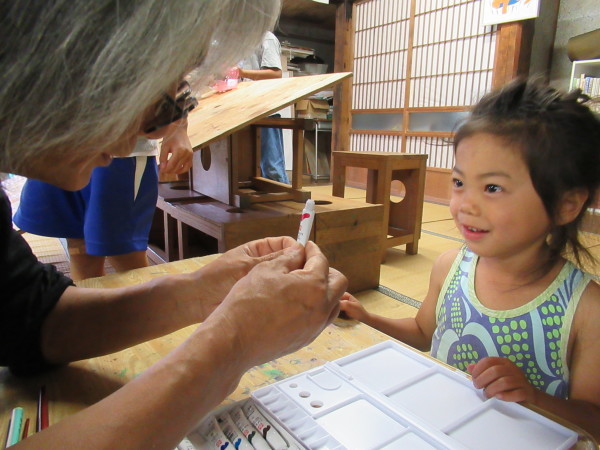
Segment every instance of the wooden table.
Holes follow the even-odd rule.
[[[35,431],[37,398],[40,386],[45,385],[49,403],[50,425],[99,401],[114,392],[163,357],[186,339],[195,330],[195,325],[116,353],[73,363],[42,375],[28,378],[17,378],[11,375],[7,368],[0,368],[0,442],[6,442],[6,433],[12,408],[19,406],[24,409],[23,420],[30,418],[29,435]],[[303,349],[265,364],[252,368],[244,375],[235,391],[223,401],[223,405],[247,398],[252,391],[360,350],[389,339],[387,335],[363,324],[352,321],[337,320],[323,331],[315,341]],[[77,282],[81,287],[110,288],[130,285],[146,281],[165,274],[184,273],[194,271],[216,259],[218,254],[178,261]],[[576,448],[595,448],[592,439],[583,437]],[[359,300],[384,295],[374,290],[360,293]],[[403,304],[407,316],[414,316],[414,308]]]
[[[110,355],[80,361],[39,376],[27,378],[17,378],[11,375],[7,368],[0,368],[0,442],[5,443],[8,423],[12,408],[19,406],[24,407],[24,418],[30,418],[29,434],[34,432],[39,387],[45,384],[49,401],[50,425],[87,407],[107,396],[141,373],[168,353],[187,338],[196,327],[192,326],[168,335]],[[240,400],[256,389],[365,348],[389,338],[385,335],[365,325],[346,321],[337,321],[331,325],[310,345],[292,354],[254,368],[247,372],[234,392],[224,400],[224,404]],[[107,288],[136,284],[165,274],[189,272],[197,269],[215,259],[218,254],[168,263],[78,282],[78,286]],[[374,291],[362,294],[378,296],[384,295]]]

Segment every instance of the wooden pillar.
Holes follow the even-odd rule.
[[[530,59],[532,46],[534,26],[534,20],[523,21],[500,24],[498,26],[494,67],[492,83],[493,88],[498,88],[510,81],[519,76],[527,76],[529,71]]]
[[[414,38],[415,22],[416,0],[411,0],[409,23],[408,40],[406,61],[405,84],[404,101],[402,107],[402,126],[401,147],[397,151],[404,153],[406,152],[407,142],[407,133],[409,129],[410,112],[409,111],[411,94],[412,84],[412,70],[413,48]]]
[[[354,45],[353,0],[337,0],[332,2],[337,4],[336,17],[335,40],[335,49],[334,72],[353,72]],[[352,78],[347,78],[334,87],[334,107],[332,123],[332,151],[350,151],[350,145],[351,113],[352,105]],[[331,164],[335,164],[333,158]]]

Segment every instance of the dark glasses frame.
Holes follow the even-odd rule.
[[[166,93],[163,93],[163,98],[156,106],[154,112],[154,116],[147,122],[143,126],[143,133],[152,133],[183,118],[187,117],[188,113],[198,105],[197,99],[191,95],[191,87],[187,81],[183,81],[178,87],[175,99]]]

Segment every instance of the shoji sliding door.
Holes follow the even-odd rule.
[[[430,168],[446,171],[453,166],[453,155],[449,140],[456,125],[465,115],[469,107],[491,88],[496,44],[496,27],[481,26],[481,0],[366,0],[354,4],[354,73],[352,95],[352,119],[350,145],[351,150],[421,153],[429,154],[428,164]]]

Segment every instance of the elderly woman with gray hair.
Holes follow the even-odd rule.
[[[0,363],[18,374],[34,373],[59,364],[109,353],[202,321],[187,341],[138,377],[102,401],[17,444],[24,447],[99,448],[173,448],[192,427],[234,389],[243,373],[249,368],[295,350],[311,342],[336,315],[347,280],[330,266],[316,245],[310,243],[304,248],[288,237],[267,238],[235,248],[195,273],[167,276],[127,288],[99,290],[78,288],[52,267],[38,262],[20,236],[11,227],[10,205],[0,189]],[[109,164],[113,156],[128,155],[138,136],[178,119],[183,112],[173,107],[169,94],[185,72],[195,67],[196,82],[202,83],[249,53],[274,24],[280,8],[279,0],[76,0],[5,0],[0,6],[0,171],[15,173],[73,190],[86,186],[93,168]]]

